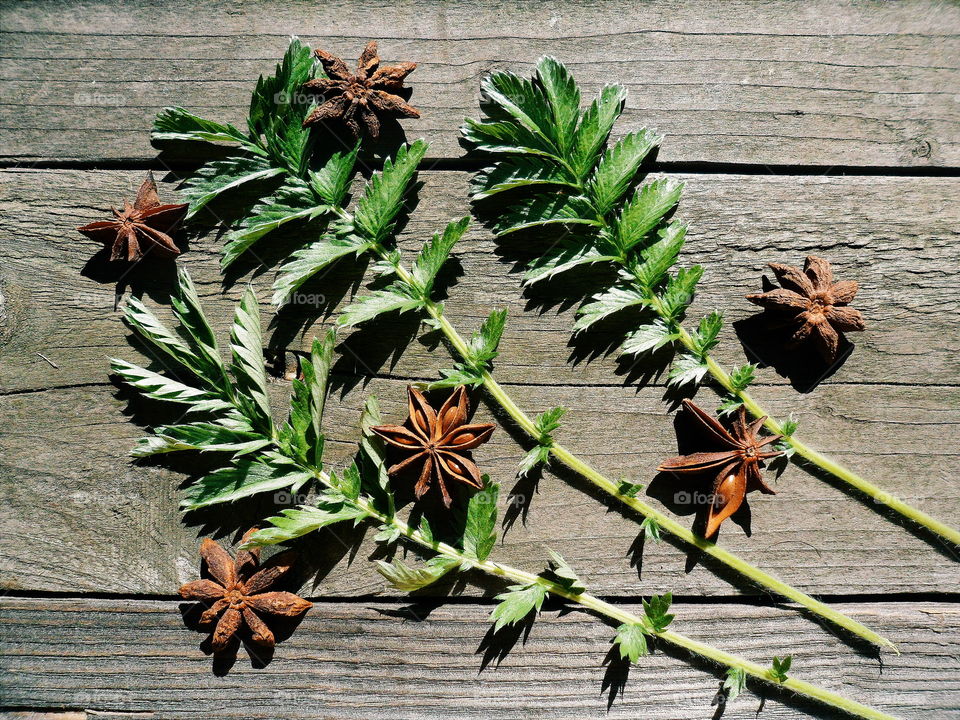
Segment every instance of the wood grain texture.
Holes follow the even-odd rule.
[[[159,464],[134,463],[126,455],[145,425],[176,421],[179,411],[127,400],[129,394],[98,385],[0,397],[0,525],[0,580],[8,590],[169,594],[198,573],[197,535],[227,534],[277,512],[289,502],[287,494],[273,495],[181,519],[175,511],[179,485],[212,467],[194,453]],[[960,581],[952,553],[927,544],[858,500],[791,465],[775,484],[778,496],[750,495],[752,538],[731,522],[719,542],[749,561],[812,594],[960,592]],[[715,576],[710,565],[684,573],[685,554],[668,543],[646,542],[637,556],[638,525],[577,479],[546,472],[538,484],[515,481],[516,466],[527,445],[518,446],[503,427],[474,456],[484,470],[503,485],[499,511],[506,516],[511,489],[530,502],[525,523],[518,518],[495,551],[495,557],[535,572],[544,567],[548,547],[562,553],[595,592],[608,596],[670,591],[687,595],[756,594],[737,580]],[[960,455],[953,437],[960,420],[960,390],[860,385],[831,387],[801,398],[787,388],[761,388],[760,398],[779,414],[794,413],[808,442],[837,457],[893,493],[948,522],[960,513]],[[691,506],[681,493],[696,490],[656,476],[655,465],[676,448],[672,426],[659,389],[507,386],[520,405],[534,413],[560,404],[572,408],[558,438],[609,476],[646,484],[651,503],[682,513],[681,522],[692,523]],[[393,594],[368,560],[376,551],[372,531],[343,529],[309,537],[302,549],[313,565],[304,572],[306,587],[322,579],[323,595]],[[361,406],[368,392],[379,396],[386,421],[399,422],[405,418],[404,382],[379,378],[330,404],[327,417],[329,467],[341,467],[355,452]],[[279,381],[273,386],[276,410],[281,413],[289,388]],[[492,418],[485,404],[476,417]]]
[[[175,601],[9,599],[0,600],[0,686],[9,705],[133,712],[159,720],[199,717],[218,718],[280,717],[292,719],[324,717],[401,719],[519,717],[588,717],[699,720],[715,712],[710,706],[720,681],[708,671],[660,650],[631,669],[622,696],[607,710],[603,662],[615,631],[584,613],[545,611],[526,639],[502,660],[481,671],[484,655],[478,648],[488,629],[489,606],[467,604],[438,607],[325,603],[313,606],[292,638],[280,644],[266,669],[253,669],[244,650],[226,676],[214,676],[210,660],[196,648],[202,636],[185,629]],[[768,608],[737,605],[676,605],[675,629],[767,665],[771,652],[792,653],[795,677],[817,683],[905,719],[953,717],[960,706],[960,670],[953,658],[960,650],[960,613],[954,605],[878,603],[874,606],[842,605],[841,609],[902,639],[903,656],[885,658],[882,670],[875,660],[857,656],[831,636],[793,614]],[[805,705],[784,704],[784,698],[770,694],[762,710],[764,719],[835,718],[836,714]],[[749,691],[728,706],[724,718],[754,718],[760,700]]]
[[[960,107],[957,103],[960,10],[953,4],[924,0],[896,3],[699,2],[637,3],[624,0],[597,0],[573,4],[416,0],[363,4],[336,0],[323,4],[251,0],[118,3],[101,1],[78,5],[68,2],[22,2],[5,4],[0,65],[0,157],[27,162],[42,159],[124,159],[153,157],[147,134],[157,109],[178,104],[215,119],[242,122],[256,76],[271,71],[292,33],[352,60],[369,37],[380,38],[383,58],[421,63],[411,80],[423,120],[405,124],[410,136],[430,139],[434,157],[460,157],[456,131],[465,115],[475,115],[479,79],[493,68],[527,72],[538,56],[549,52],[570,65],[588,94],[610,81],[625,83],[631,94],[619,132],[651,125],[669,134],[662,161],[905,167],[956,166],[960,160]]]
[[[775,260],[799,264],[808,252],[823,255],[835,264],[837,276],[861,282],[856,304],[868,319],[868,332],[850,336],[858,348],[828,382],[955,384],[960,371],[960,288],[952,278],[960,232],[960,209],[951,199],[960,194],[960,180],[952,178],[804,177],[724,175],[679,175],[687,184],[680,215],[692,225],[682,264],[702,263],[707,269],[692,317],[720,308],[728,321],[716,356],[729,367],[744,362],[744,351],[731,325],[757,310],[742,295],[759,289],[766,262]],[[143,174],[124,171],[22,170],[0,172],[0,311],[0,388],[9,392],[106,381],[107,356],[131,357],[126,331],[115,310],[115,291],[143,293],[150,305],[165,305],[174,281],[173,267],[145,267],[116,284],[117,272],[91,260],[99,248],[74,230],[78,225],[103,217],[108,207],[133,194]],[[508,307],[510,316],[496,368],[499,379],[526,384],[619,385],[640,369],[603,354],[624,327],[615,324],[569,342],[575,309],[558,301],[573,282],[575,292],[589,293],[597,285],[571,278],[562,280],[563,287],[522,293],[515,268],[524,248],[515,241],[496,244],[486,229],[476,223],[455,252],[462,269],[449,291],[448,314],[466,336],[496,307]],[[345,345],[341,370],[432,379],[439,368],[451,366],[445,351],[431,352],[423,340],[401,350],[416,330],[416,318],[392,316]],[[466,199],[467,173],[434,171],[421,173],[420,201],[400,241],[409,256],[437,229],[470,211]],[[208,313],[223,338],[245,278],[223,295],[217,257],[222,240],[211,234],[194,242],[181,259],[198,286]],[[335,267],[305,289],[302,299],[341,298],[359,278],[348,261]],[[308,347],[315,329],[301,333],[301,320],[313,320],[322,309],[306,304],[285,315],[274,341],[278,346]],[[273,270],[255,279],[268,323],[268,307]],[[761,383],[785,382],[775,371],[760,372]],[[264,240],[257,253],[268,253],[275,240]]]

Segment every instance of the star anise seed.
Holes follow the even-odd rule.
[[[216,621],[212,637],[212,646],[215,652],[221,652],[228,648],[233,638],[244,624],[250,630],[252,642],[271,649],[275,643],[274,634],[260,616],[264,613],[275,616],[296,617],[311,607],[311,603],[290,592],[269,590],[292,568],[296,553],[288,551],[277,554],[261,566],[260,561],[260,549],[240,550],[234,559],[218,544],[208,538],[201,541],[200,552],[211,578],[185,583],[178,592],[185,599],[199,601],[208,607],[200,617],[200,625],[209,625]],[[252,529],[243,536],[245,542],[256,529]]]
[[[138,191],[134,203],[124,202],[121,211],[111,207],[114,219],[107,221],[97,221],[76,229],[91,239],[102,243],[111,250],[110,261],[124,259],[130,262],[140,260],[147,252],[163,258],[173,258],[181,253],[171,236],[186,214],[189,204],[161,204],[152,172],[148,172],[147,176]]]
[[[351,73],[343,60],[321,49],[315,50],[315,54],[320,61],[328,77],[311,79],[301,87],[305,92],[319,96],[322,102],[303,122],[304,127],[331,120],[340,121],[358,138],[363,130],[373,139],[378,138],[381,127],[381,118],[388,117],[420,118],[420,113],[396,93],[403,90],[403,79],[417,67],[415,62],[403,62],[397,65],[380,67],[376,41],[370,41],[359,58],[356,74]]]
[[[414,488],[415,496],[419,499],[428,491],[432,477],[439,486],[445,507],[450,508],[452,500],[448,487],[449,482],[456,481],[478,489],[483,487],[479,467],[463,452],[471,450],[488,441],[496,426],[492,424],[465,424],[468,416],[469,406],[465,387],[458,386],[437,412],[433,409],[421,392],[408,386],[409,427],[390,425],[372,427],[372,431],[393,447],[409,452],[409,456],[389,468],[388,473],[392,475],[422,463],[419,479]]]
[[[712,499],[708,514],[705,536],[710,537],[716,534],[722,522],[736,512],[743,503],[748,492],[758,490],[766,494],[776,494],[764,481],[760,469],[764,460],[779,456],[782,452],[762,449],[780,439],[781,435],[757,436],[767,416],[747,422],[745,407],[740,406],[728,430],[716,419],[689,400],[683,400],[683,406],[704,430],[712,446],[722,448],[675,457],[662,462],[657,470],[664,472],[683,473],[716,472],[712,487]]]
[[[802,272],[799,268],[778,263],[769,263],[781,287],[768,292],[746,295],[748,300],[780,316],[793,331],[788,341],[792,347],[809,339],[814,343],[822,358],[828,363],[833,363],[837,358],[841,333],[849,331],[863,331],[865,326],[861,313],[848,305],[856,295],[859,287],[855,281],[834,282],[830,262],[815,256],[807,256]]]

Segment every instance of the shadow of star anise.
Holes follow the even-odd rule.
[[[705,537],[712,537],[717,533],[722,522],[735,513],[744,502],[748,492],[758,490],[766,494],[776,494],[764,481],[760,470],[764,460],[779,456],[782,452],[763,449],[782,438],[779,434],[759,437],[758,433],[765,420],[765,416],[748,423],[744,406],[739,407],[728,430],[716,419],[689,400],[683,400],[683,407],[701,428],[710,446],[708,450],[675,457],[662,462],[658,468],[660,472],[683,473],[715,473],[708,513]]]
[[[213,540],[206,538],[201,542],[200,551],[210,577],[186,583],[178,591],[184,599],[199,601],[206,607],[199,620],[201,626],[214,625],[211,644],[214,652],[225,652],[244,625],[250,632],[251,641],[265,648],[274,648],[275,636],[262,618],[263,614],[284,617],[297,617],[311,607],[311,603],[290,592],[269,590],[292,569],[296,556],[292,550],[277,554],[261,566],[260,561],[260,549],[242,550],[233,558]],[[250,530],[243,537],[244,542],[255,530]]]
[[[419,479],[413,489],[418,500],[428,491],[432,478],[439,485],[445,507],[449,508],[453,502],[447,483],[458,482],[477,489],[483,488],[483,483],[479,468],[465,453],[488,441],[496,427],[494,424],[466,424],[469,408],[465,387],[459,385],[437,412],[421,393],[413,387],[408,387],[409,428],[396,425],[375,426],[370,429],[390,445],[410,454],[406,458],[390,467],[387,471],[391,476],[422,463]]]
[[[420,118],[419,112],[407,103],[398,93],[404,91],[403,80],[417,67],[415,62],[403,62],[394,66],[380,66],[376,41],[370,41],[359,58],[356,72],[352,73],[343,60],[321,49],[316,49],[315,53],[328,77],[311,79],[301,87],[304,92],[318,96],[322,101],[303,122],[303,126],[307,127],[326,121],[338,121],[344,124],[356,138],[363,131],[374,140],[380,135],[381,118]]]

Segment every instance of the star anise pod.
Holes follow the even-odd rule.
[[[815,256],[807,256],[802,272],[799,268],[779,263],[768,263],[782,287],[763,293],[746,295],[747,299],[754,303],[782,316],[793,330],[788,342],[794,346],[808,339],[812,340],[823,359],[828,363],[833,363],[837,358],[841,333],[847,331],[862,331],[865,326],[861,313],[848,305],[857,294],[858,284],[854,281],[834,282],[830,262]]]
[[[188,204],[161,204],[152,172],[148,172],[147,177],[140,187],[133,204],[125,200],[121,211],[111,207],[114,219],[107,221],[99,221],[77,228],[79,232],[111,249],[111,260],[125,259],[129,261],[139,260],[149,251],[160,257],[169,258],[179,255],[180,250],[170,236],[187,213]]]
[[[183,598],[202,602],[207,608],[200,617],[200,625],[209,625],[216,621],[212,637],[212,647],[215,652],[221,652],[229,647],[231,641],[244,624],[250,630],[252,642],[271,649],[275,643],[274,635],[260,614],[289,617],[300,615],[313,605],[293,593],[282,591],[269,591],[293,566],[295,558],[293,550],[279,553],[260,566],[260,549],[240,550],[234,559],[213,540],[206,538],[201,543],[200,552],[211,578],[190,582],[180,587],[179,593]],[[244,535],[244,542],[253,533],[254,529]]]
[[[471,450],[488,441],[496,426],[492,424],[466,424],[469,408],[465,387],[458,386],[437,412],[432,408],[422,393],[412,387],[408,387],[409,427],[391,425],[371,427],[372,431],[393,447],[409,452],[409,456],[389,468],[388,473],[392,475],[422,463],[419,479],[414,488],[415,496],[419,499],[426,493],[433,478],[439,486],[445,506],[449,508],[452,502],[447,483],[456,481],[478,489],[483,487],[479,468],[464,452]]]
[[[666,460],[658,467],[659,471],[678,473],[691,473],[716,472],[712,487],[712,496],[707,521],[705,536],[712,537],[718,530],[722,522],[736,512],[743,503],[748,492],[755,490],[768,494],[776,494],[764,481],[760,470],[763,461],[782,454],[781,452],[762,449],[781,439],[781,434],[759,437],[758,433],[767,416],[748,423],[744,406],[739,407],[728,430],[716,419],[689,400],[683,400],[683,406],[704,430],[710,445],[718,449],[683,455]]]
[[[403,83],[405,77],[417,67],[415,62],[402,62],[397,65],[380,67],[376,41],[370,41],[359,58],[356,73],[352,73],[343,60],[321,49],[315,50],[315,54],[320,61],[328,78],[314,78],[302,86],[302,91],[320,96],[322,102],[303,122],[304,128],[324,121],[336,120],[345,124],[354,137],[359,137],[363,130],[374,140],[380,135],[381,117],[399,117],[420,118],[419,112],[407,103],[397,93],[404,90]]]

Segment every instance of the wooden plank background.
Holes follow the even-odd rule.
[[[423,120],[405,124],[409,136],[431,141],[420,204],[400,242],[409,251],[445,222],[470,211],[464,195],[470,169],[455,138],[463,116],[475,114],[478,80],[493,67],[525,71],[547,51],[569,64],[590,94],[605,82],[625,83],[631,93],[619,133],[647,124],[667,133],[658,169],[687,183],[681,213],[693,228],[683,261],[708,267],[697,309],[721,308],[731,323],[753,311],[741,295],[758,287],[766,262],[822,253],[862,287],[857,303],[870,320],[847,364],[812,393],[800,395],[772,370],[764,371],[756,392],[774,412],[799,418],[804,437],[910,502],[949,522],[960,513],[956,428],[960,422],[960,290],[957,286],[960,8],[940,2],[619,2],[599,0],[564,3],[456,2],[177,2],[7,2],[0,4],[0,508],[0,695],[0,717],[252,717],[390,717],[707,717],[718,683],[704,668],[661,652],[632,669],[622,695],[607,708],[621,671],[605,662],[613,630],[582,613],[549,611],[501,662],[486,663],[486,617],[498,587],[480,577],[409,600],[395,596],[370,567],[371,533],[326,533],[311,541],[303,592],[320,601],[264,670],[242,657],[227,675],[216,675],[179,616],[176,587],[196,575],[198,536],[227,537],[274,501],[229,518],[214,514],[183,520],[175,510],[180,485],[199,471],[194,459],[175,466],[130,462],[126,452],[146,427],[166,420],[163,409],[138,401],[107,378],[109,356],[144,361],[118,318],[115,277],[88,262],[95,249],[73,230],[136,190],[146,168],[197,162],[196,156],[156,155],[147,138],[153,114],[177,103],[208,117],[239,122],[256,76],[271,69],[291,33],[353,59],[368,37],[380,38],[383,58],[421,63],[411,80]],[[796,674],[903,717],[945,718],[960,711],[960,576],[953,553],[889,522],[879,510],[791,465],[777,481],[778,496],[752,498],[752,535],[725,526],[723,546],[890,635],[905,653],[879,663],[748,586],[705,565],[685,573],[685,556],[669,543],[637,545],[637,524],[566,473],[545,472],[537,485],[513,479],[524,446],[503,428],[476,458],[530,507],[506,532],[496,556],[536,571],[548,547],[561,551],[596,592],[628,604],[649,593],[674,590],[680,630],[766,664],[772,654],[793,653]],[[547,292],[523,296],[514,267],[522,252],[494,243],[483,227],[474,227],[457,253],[461,268],[449,285],[449,315],[466,331],[495,306],[511,311],[496,374],[531,413],[559,404],[572,407],[562,440],[605,472],[646,483],[675,442],[661,378],[638,387],[631,368],[603,352],[605,337],[568,344],[572,313]],[[421,337],[398,355],[389,351],[416,329],[400,322],[345,338],[330,415],[332,461],[346,462],[354,448],[360,404],[376,392],[389,419],[401,420],[403,385],[450,365],[445,351]],[[250,279],[266,302],[270,272],[223,288],[217,266],[218,239],[197,239],[183,258],[222,337],[241,287]],[[302,328],[313,307],[280,322],[270,349],[301,349],[327,320]],[[172,278],[134,274],[120,292],[141,294],[163,316]],[[817,709],[771,694],[761,717],[830,717]],[[351,283],[337,272],[316,286],[334,308]],[[728,323],[719,356],[727,364],[742,363],[743,350]],[[726,718],[754,717],[760,701],[750,693],[726,708]],[[277,377],[271,388],[280,409],[290,387]],[[672,488],[651,488],[655,501],[669,498]],[[481,398],[480,417],[493,417]]]

